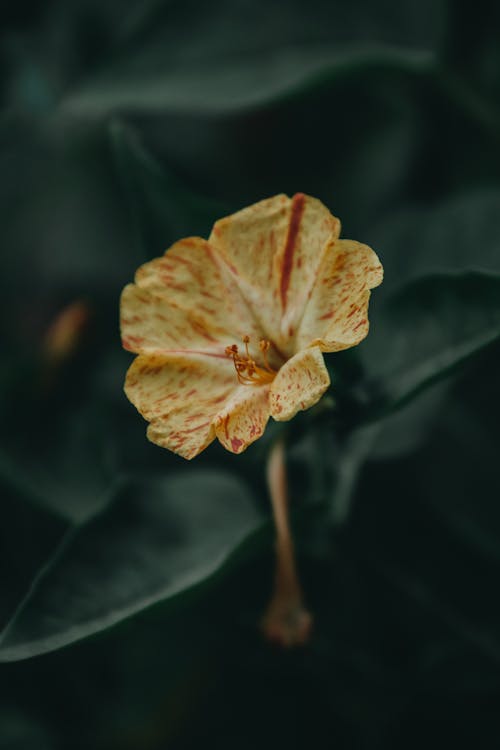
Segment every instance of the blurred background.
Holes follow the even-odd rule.
[[[370,312],[374,334],[386,300],[431,273],[500,272],[500,9],[493,1],[477,0],[473,6],[442,0],[282,0],[99,0],[19,0],[3,9],[0,33],[0,254],[0,497],[0,625],[10,623],[0,654],[0,750],[163,750],[329,747],[350,750],[433,748],[498,748],[500,741],[500,481],[498,471],[499,347],[493,342],[377,425],[353,430],[361,409],[350,386],[362,377],[363,350],[329,357],[341,417],[303,415],[293,422],[289,462],[301,579],[316,626],[309,646],[284,652],[263,642],[257,627],[272,587],[272,535],[263,469],[274,426],[242,456],[231,456],[217,444],[190,464],[147,442],[144,422],[124,397],[121,384],[132,357],[121,350],[118,327],[118,295],[137,267],[186,235],[208,236],[213,220],[274,193],[303,191],[320,198],[343,223],[343,236],[366,242],[378,252],[386,271],[384,285],[374,292]],[[375,363],[391,345],[390,330],[381,323],[369,355]],[[461,335],[461,308],[449,308],[450,327]],[[414,340],[411,319],[402,333],[410,349]]]

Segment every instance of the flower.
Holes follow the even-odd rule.
[[[319,200],[300,193],[290,198],[281,194],[255,204],[216,222],[208,241],[194,236],[177,242],[162,256],[138,268],[134,284],[126,285],[121,297],[121,327],[123,347],[139,355],[126,373],[125,394],[149,423],[147,434],[151,441],[191,460],[217,438],[230,452],[239,453],[263,434],[269,416],[282,422],[315,404],[330,384],[322,353],[339,351],[356,345],[368,334],[367,312],[370,290],[382,282],[383,269],[375,253],[368,246],[354,241],[339,239],[340,223]]]

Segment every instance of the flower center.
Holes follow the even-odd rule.
[[[262,339],[259,343],[259,348],[262,354],[264,366],[260,367],[250,355],[249,348],[250,336],[244,336],[243,341],[245,345],[245,355],[240,353],[236,344],[226,347],[225,352],[228,357],[232,358],[238,380],[242,385],[260,385],[272,382],[277,372],[270,367],[267,354],[271,345],[270,341]]]

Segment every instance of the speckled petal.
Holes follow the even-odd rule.
[[[219,413],[215,422],[216,435],[223,446],[228,450],[237,454],[242,452],[263,434],[269,417],[269,385],[251,386],[244,385],[239,387],[227,402],[223,410]]]
[[[121,325],[122,343],[125,349],[138,353],[158,354],[179,353],[191,351],[224,354],[224,346],[232,337],[214,321],[197,314],[196,309],[191,310],[178,307],[164,298],[130,283],[123,290],[121,300]]]
[[[121,328],[123,344],[126,349],[139,353],[191,350],[223,353],[225,345],[240,342],[245,334],[258,340],[262,333],[227,268],[221,264],[207,242],[199,238],[188,238],[177,243],[163,256],[144,265],[137,271],[135,283],[125,287],[121,301]]]
[[[324,351],[337,351],[354,346],[366,337],[369,328],[368,313],[369,290],[382,282],[383,270],[376,254],[367,246],[351,240],[336,240],[329,245],[325,253],[309,300],[306,306],[296,339],[296,349],[317,345]]]
[[[340,231],[340,223],[319,200],[302,194],[296,194],[291,201],[290,220],[286,242],[282,253],[279,257],[278,272],[278,280],[282,313],[280,337],[286,352],[295,351],[294,344],[295,336],[320,267],[323,255],[331,243],[338,238]]]
[[[277,253],[282,252],[286,239],[290,218],[290,200],[286,195],[280,194],[252,205],[234,214],[221,219],[215,223],[209,239],[210,243],[232,271],[235,280],[262,326],[266,338],[270,338],[278,329],[281,315],[279,304],[279,293],[275,281],[275,266]]]
[[[323,356],[319,347],[312,347],[299,352],[294,356],[281,368],[270,387],[270,404],[271,416],[278,421],[286,421],[291,419],[298,411],[307,409],[317,402],[330,384],[330,378],[324,362]]]
[[[151,422],[147,433],[150,440],[189,459],[201,452],[215,437],[214,420],[231,395],[238,387],[232,363],[227,360],[205,357],[166,357],[158,355],[141,355],[135,359],[128,371],[125,384],[126,395],[144,417]]]
[[[214,226],[209,242],[232,270],[233,276],[265,333],[265,337],[273,340],[284,354],[290,356],[293,352],[293,339],[321,260],[322,254],[329,241],[339,236],[340,223],[319,200],[298,193],[291,199],[284,195],[274,196],[218,221]]]

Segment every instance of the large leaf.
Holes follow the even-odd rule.
[[[436,275],[416,281],[403,288],[372,316],[372,326],[370,334],[360,350],[367,372],[367,379],[363,387],[367,390],[363,395],[375,410],[399,406],[426,386],[444,377],[465,360],[485,348],[500,336],[500,276],[471,272],[454,275]]]
[[[468,358],[477,354],[500,337],[500,276],[472,272],[459,275],[432,276],[407,284],[372,316],[371,334],[359,350],[366,369],[366,379],[355,389],[367,410],[361,415],[361,423],[341,444],[337,470],[332,492],[332,521],[340,524],[347,519],[362,468],[368,460],[393,460],[415,451],[431,429],[447,395],[447,383],[442,380]]]
[[[162,479],[129,482],[118,492],[114,502],[101,514],[70,533],[38,578],[3,635],[0,644],[0,659],[7,661],[22,659],[56,649],[98,632],[155,603],[171,597],[203,581],[221,567],[236,548],[259,525],[259,516],[245,487],[231,475],[212,471],[192,471]]]
[[[417,480],[427,501],[458,538],[465,542],[489,560],[498,562],[500,558],[500,477],[497,466],[498,452],[498,385],[500,374],[500,346],[496,345],[489,350],[468,369],[465,377],[455,383],[447,402],[443,404],[434,421],[433,430],[415,458],[423,465],[432,466],[432,471]]]
[[[172,66],[155,47],[144,63],[142,57],[107,71],[66,100],[65,109],[73,114],[82,114],[97,117],[114,112],[126,112],[210,114],[242,110],[265,105],[318,84],[327,77],[335,78],[372,68],[395,68],[409,71],[426,72],[431,68],[432,57],[427,51],[409,50],[388,45],[356,45],[334,49],[330,44],[317,47],[298,46],[268,51],[259,58],[247,57],[211,62],[205,68],[202,61],[190,66]]]
[[[191,192],[149,153],[136,130],[115,119],[110,125],[109,132],[112,153],[115,161],[119,178],[124,188],[135,222],[145,258],[162,254],[169,244],[185,236],[208,236],[215,221],[227,212],[227,208],[219,203]]]
[[[125,36],[107,65],[66,99],[65,106],[73,112],[96,116],[115,111],[215,113],[233,111],[265,104],[333,74],[376,65],[419,69],[431,63],[442,30],[444,4],[427,2],[417,10],[404,6],[394,9],[384,20],[377,8],[361,1],[337,3],[333,23],[330,4],[314,1],[306,14],[301,2],[288,2],[285,14],[281,5],[250,3],[240,0],[219,0],[204,6],[194,0],[189,0],[176,9],[158,4],[133,33]],[[390,18],[389,29],[384,21]]]
[[[2,584],[0,600],[0,631],[8,622],[33,578],[68,530],[68,525],[55,515],[30,502],[30,498],[17,487],[0,479],[0,511],[2,521],[0,527],[0,569],[2,573]]]
[[[468,269],[481,271],[500,272],[500,190],[495,187],[464,191],[437,204],[410,205],[401,210],[385,213],[369,231],[369,242],[380,254],[385,270],[385,281],[376,293],[376,299],[389,296],[398,286],[428,274],[450,272]]]
[[[0,477],[40,506],[71,522],[80,522],[92,515],[106,504],[115,477],[118,430],[111,435],[108,405],[96,404],[87,401],[83,406],[68,408],[68,413],[51,414],[41,410],[35,414],[32,408],[29,436],[15,429],[4,418],[0,449]],[[52,420],[51,429],[47,430],[47,418]],[[23,416],[29,410],[19,409],[19,416]],[[25,468],[29,459],[29,473]]]

